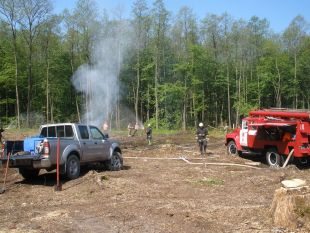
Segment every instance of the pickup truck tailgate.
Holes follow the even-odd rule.
[[[21,155],[17,154],[10,156],[9,161],[9,167],[16,167],[14,168],[23,167],[32,167],[34,161],[38,160],[40,159],[40,155],[31,155],[30,153],[28,154],[23,154]],[[7,162],[8,157],[6,156],[2,158],[1,157],[2,166],[5,166]]]

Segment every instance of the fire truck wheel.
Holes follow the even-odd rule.
[[[278,152],[274,149],[269,149],[266,154],[266,160],[269,166],[273,168],[278,168],[282,166],[283,162],[283,157],[277,153]]]
[[[228,155],[236,156],[238,155],[238,151],[236,145],[234,141],[230,141],[227,146],[227,151]]]
[[[32,179],[37,177],[39,173],[40,169],[33,169],[23,168],[19,168],[19,174],[25,179]]]
[[[78,178],[80,174],[80,163],[79,158],[75,155],[70,155],[67,160],[66,165],[66,177],[71,180]]]

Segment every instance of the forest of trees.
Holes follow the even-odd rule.
[[[131,8],[131,18],[125,19],[121,5],[111,12],[100,9],[94,0],[78,0],[73,10],[66,10],[60,14],[54,14],[51,0],[0,0],[0,125],[6,126],[11,124],[15,127],[33,127],[39,124],[53,122],[74,122],[81,121],[81,113],[87,109],[88,94],[77,91],[72,84],[72,79],[77,69],[83,64],[93,65],[92,50],[101,37],[115,35],[117,45],[127,47],[119,64],[118,80],[120,84],[116,99],[109,115],[109,120],[112,128],[120,129],[128,125],[128,108],[133,114],[134,120],[152,123],[154,128],[177,129],[185,130],[195,126],[201,121],[215,127],[227,125],[231,127],[237,123],[241,115],[245,115],[252,109],[276,107],[287,108],[310,109],[310,44],[309,25],[302,16],[297,15],[282,33],[276,33],[270,28],[268,20],[253,16],[248,20],[236,19],[225,13],[221,15],[208,14],[202,19],[197,18],[191,8],[184,6],[174,15],[167,10],[163,0],[154,0],[151,5],[145,0],[135,0]]]

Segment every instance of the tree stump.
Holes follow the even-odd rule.
[[[302,185],[301,187],[292,187],[283,185],[286,186],[275,190],[274,196],[270,211],[271,213],[273,222],[275,226],[283,228],[294,229],[299,228],[303,228],[310,231],[310,187]]]

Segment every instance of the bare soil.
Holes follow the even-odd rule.
[[[83,169],[80,178],[70,181],[62,179],[62,191],[54,191],[56,172],[41,171],[37,179],[29,181],[23,180],[16,169],[10,169],[7,182],[6,192],[0,195],[0,232],[137,232],[250,232],[293,232],[288,229],[275,227],[272,222],[270,208],[275,190],[281,186],[281,180],[295,178],[305,179],[310,184],[310,168],[299,168],[294,165],[290,165],[284,169],[271,169],[264,163],[264,159],[252,157],[231,157],[227,155],[223,138],[210,138],[206,157],[201,157],[198,152],[198,147],[191,134],[156,135],[154,145],[148,146],[144,136],[129,137],[116,136],[122,144],[124,160],[124,170],[116,172],[104,171],[98,164]],[[221,163],[252,165],[252,167],[244,167],[232,165],[212,164]],[[310,232],[301,225],[295,232]],[[187,161],[180,159],[185,157]]]

